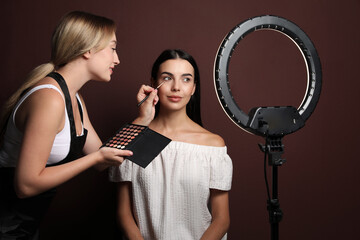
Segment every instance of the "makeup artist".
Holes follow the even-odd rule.
[[[164,135],[172,140],[156,158],[145,168],[140,167],[130,161],[126,160],[118,167],[110,167],[109,172],[110,181],[118,182],[118,218],[120,226],[128,239],[155,239],[160,240],[173,239],[173,236],[178,236],[182,239],[227,239],[227,232],[230,222],[229,212],[228,193],[231,187],[232,175],[232,162],[228,154],[224,141],[220,136],[210,132],[202,127],[200,111],[200,83],[199,70],[193,57],[181,50],[166,50],[157,59],[153,65],[151,76],[152,86],[156,87],[162,84],[158,91],[159,101],[156,107],[156,116],[148,127]]]
[[[78,93],[82,86],[91,80],[102,82],[109,82],[114,68],[119,62],[116,47],[115,25],[113,21],[107,18],[83,12],[75,11],[67,14],[62,18],[54,32],[52,39],[51,62],[39,66],[32,71],[25,82],[10,98],[4,108],[1,127],[0,170],[0,239],[38,239],[38,227],[41,220],[56,192],[56,187],[91,167],[103,169],[109,166],[119,166],[125,158],[133,153],[127,151],[110,148],[99,148],[102,143],[90,122],[84,101]],[[154,106],[158,98],[153,88],[143,85],[139,91],[137,97],[138,102],[147,95],[151,94],[139,110],[139,116],[133,123],[148,125],[152,119],[155,111]]]

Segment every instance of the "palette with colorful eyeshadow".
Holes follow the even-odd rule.
[[[150,127],[134,124],[126,124],[120,128],[113,137],[109,138],[101,147],[109,147],[116,148],[122,150],[131,150],[133,153],[133,155],[126,158],[144,168],[171,142],[172,140],[156,132],[149,128]]]

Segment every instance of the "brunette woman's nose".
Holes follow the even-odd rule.
[[[172,87],[172,91],[176,92],[180,90],[179,86],[179,82],[178,81],[174,79],[172,82],[172,86],[170,87]]]

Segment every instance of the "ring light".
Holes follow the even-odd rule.
[[[283,214],[279,207],[278,190],[278,166],[281,166],[286,160],[280,158],[284,151],[284,146],[282,143],[282,136],[292,133],[304,126],[305,122],[310,116],[314,110],[318,102],[321,90],[321,81],[322,77],[320,61],[315,48],[308,36],[295,24],[287,20],[280,17],[267,15],[251,18],[241,23],[231,30],[223,40],[218,50],[215,62],[214,71],[214,77],[216,92],[219,100],[223,109],[230,119],[241,128],[251,133],[265,137],[266,140],[265,145],[259,144],[261,150],[265,153],[264,166],[265,179],[268,197],[267,206],[271,228],[271,240],[278,240],[279,236],[279,223],[282,218]],[[295,43],[303,57],[305,62],[307,74],[307,88],[301,105],[297,108],[291,106],[259,107],[255,107],[250,110],[249,115],[245,114],[235,102],[229,85],[228,72],[230,58],[236,46],[246,35],[258,30],[272,30],[283,34]],[[273,179],[272,186],[272,197],[270,194],[266,171],[266,159],[268,155],[269,165],[273,167],[272,172]]]
[[[314,110],[318,102],[321,90],[321,81],[322,77],[320,61],[315,48],[308,36],[295,24],[281,17],[267,15],[265,16],[260,16],[249,19],[239,24],[229,32],[222,42],[217,52],[214,69],[214,79],[217,96],[227,116],[237,125],[244,130],[257,135],[264,136],[270,135],[281,136],[294,132],[303,127],[305,122],[310,116]],[[243,112],[234,100],[229,84],[228,69],[231,56],[236,46],[246,35],[258,30],[272,30],[283,34],[289,38],[298,48],[304,59],[307,73],[307,88],[301,105],[297,108],[288,106],[284,107],[259,107],[251,109],[248,115]]]

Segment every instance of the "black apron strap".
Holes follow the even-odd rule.
[[[63,92],[65,98],[66,108],[67,111],[70,124],[71,138],[71,143],[69,152],[66,158],[59,162],[54,164],[48,165],[46,166],[54,166],[66,163],[78,158],[82,156],[82,150],[85,144],[86,139],[87,135],[87,131],[85,128],[82,136],[77,136],[73,114],[73,113],[70,95],[65,81],[63,77],[58,73],[57,72],[53,72],[47,75],[47,76],[51,77],[57,81],[61,88]],[[83,121],[83,112],[81,106],[81,104],[77,98],[78,102],[79,110],[81,118],[82,123]]]
[[[71,133],[71,137],[76,137],[76,131],[72,107],[71,100],[68,88],[64,79],[59,73],[55,72],[51,72],[51,73],[46,76],[53,78],[54,79],[55,79],[60,86],[64,95],[66,105],[66,109],[68,114],[70,125]]]

